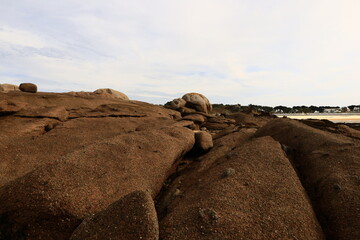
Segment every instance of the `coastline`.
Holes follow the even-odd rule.
[[[317,119],[321,120],[323,119],[331,121],[335,123],[360,123],[360,113],[342,113],[334,114],[336,113],[326,114],[315,114],[312,113],[308,114],[274,114],[279,117],[285,117],[283,116],[293,119],[297,119],[301,120],[304,119]]]

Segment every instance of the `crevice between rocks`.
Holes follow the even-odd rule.
[[[159,222],[167,215],[168,207],[174,199],[176,197],[180,195],[179,188],[181,185],[181,176],[192,170],[194,165],[198,162],[197,159],[201,156],[207,153],[198,149],[195,146],[181,158],[174,163],[172,170],[172,174],[164,181],[163,186],[157,195],[154,200],[155,207],[157,212],[158,220]]]
[[[120,115],[116,114],[110,114],[112,115],[107,115],[93,116],[89,116],[71,117],[67,118],[69,119],[72,120],[70,119],[86,118],[105,118],[109,117],[118,118],[128,118],[132,117],[136,118],[147,117],[147,115],[126,115],[118,114]]]
[[[326,229],[326,219],[323,215],[319,209],[317,205],[314,191],[312,189],[307,182],[307,181],[303,173],[302,168],[298,162],[301,161],[300,159],[304,157],[302,153],[299,151],[291,147],[286,145],[279,142],[284,152],[287,159],[288,159],[297,175],[298,178],[303,188],[307,198],[313,210],[318,223],[321,229],[325,236],[328,234],[323,230]],[[327,237],[329,240],[328,235]]]

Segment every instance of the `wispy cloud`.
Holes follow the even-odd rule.
[[[21,0],[17,1],[3,0],[0,12],[0,81],[17,83],[31,81],[39,84],[39,89],[45,91],[92,90],[102,87],[110,87],[121,91],[136,99],[158,103],[163,103],[176,96],[195,91],[205,94],[213,102],[268,104],[268,105],[329,104],[344,105],[358,103],[360,99],[356,90],[360,88],[360,32],[358,11],[360,4],[357,0],[309,1],[282,0],[272,1],[259,0],[253,1],[224,0],[140,1],[111,0],[107,1],[91,0],[85,3],[79,0],[47,1]]]

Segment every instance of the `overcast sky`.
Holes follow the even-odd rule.
[[[341,105],[360,104],[360,0],[163,0],[63,0],[59,1],[41,0],[0,0],[0,83],[11,83],[32,82],[37,84],[40,91],[91,91],[101,88],[109,87],[125,93],[132,99],[156,103],[164,103],[188,92],[199,92],[207,96],[212,103],[229,103],[274,105]]]

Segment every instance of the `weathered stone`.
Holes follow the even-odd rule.
[[[195,131],[195,143],[196,147],[204,151],[206,151],[213,147],[213,142],[211,134],[207,132],[203,131]]]
[[[198,114],[190,114],[185,116],[181,119],[185,120],[189,120],[192,121],[196,123],[200,123],[200,124],[205,122],[206,121],[206,117],[202,116],[204,115]]]
[[[176,110],[180,112],[182,116],[186,116],[186,115],[195,113],[198,112],[194,109],[186,107],[182,107]]]
[[[94,91],[94,93],[103,96],[110,97],[118,99],[127,100],[129,100],[128,96],[125,94],[121,92],[108,88],[104,88],[102,89],[98,89]]]
[[[244,140],[238,131],[223,137],[223,148],[218,145],[202,156],[198,160],[191,170],[181,176],[182,181],[181,190],[185,193],[180,199],[172,201],[167,207],[167,215],[160,220],[160,239],[190,239],[194,240],[211,239],[306,239],[323,240],[324,237],[311,204],[293,167],[284,154],[279,143],[268,137],[251,140],[241,144]],[[228,147],[233,148],[233,143],[236,147],[233,151],[239,156],[229,159],[225,157]],[[231,168],[237,173],[225,178],[221,178],[222,170]],[[231,141],[233,136],[240,136],[236,141]]]
[[[186,107],[192,108],[197,110],[197,111],[206,113],[210,113],[212,109],[212,106],[207,98],[203,95],[199,93],[187,93],[181,98],[184,99],[186,102]]]
[[[0,116],[4,115],[8,115],[13,114],[21,110],[26,104],[22,102],[17,102],[5,100],[0,100]]]
[[[180,98],[176,98],[178,99],[175,99],[166,103],[164,106],[164,107],[172,109],[177,110],[183,107],[185,107],[186,101]]]
[[[117,135],[113,137],[96,141],[84,147],[79,147],[68,154],[59,158],[51,164],[44,165],[0,188],[0,216],[6,216],[17,230],[8,239],[12,239],[23,231],[31,239],[68,239],[73,231],[84,218],[90,214],[101,211],[122,197],[134,191],[147,191],[153,198],[157,195],[167,178],[174,163],[194,146],[194,134],[191,130],[181,127],[163,127],[156,129],[152,129]],[[59,128],[49,132],[49,139],[53,139],[53,148],[61,144],[54,137]],[[4,227],[0,221],[0,232]],[[48,151],[55,151],[52,149],[44,149]]]
[[[224,178],[234,175],[236,171],[234,168],[227,168],[223,170],[221,177]]]
[[[0,92],[6,92],[4,93],[14,91],[19,91],[19,87],[17,85],[9,84],[0,84]]]
[[[135,191],[123,197],[109,206],[104,210],[86,219],[79,225],[70,238],[70,240],[77,240],[92,239],[105,240],[109,239],[114,240],[132,240],[136,239],[147,240],[157,240],[159,236],[159,233],[157,216],[153,201],[150,194],[144,191]]]
[[[321,130],[308,126],[298,121],[284,118],[279,118],[271,121],[257,131],[256,136],[270,136],[281,143],[291,148],[296,150],[294,164],[299,167],[299,173],[305,181],[305,187],[311,199],[324,230],[329,239],[360,239],[360,221],[358,221],[360,214],[360,190],[359,186],[360,158],[360,144],[358,140],[350,137]],[[336,192],[336,185],[341,186],[340,190]]]
[[[19,87],[19,89],[23,92],[36,93],[37,91],[37,85],[36,85],[32,83],[21,83]]]
[[[30,108],[24,109],[14,114],[17,116],[33,118],[51,118],[56,119],[61,121],[65,121],[68,119],[69,115],[68,111],[63,107],[59,106],[55,106],[57,107],[50,107]]]

